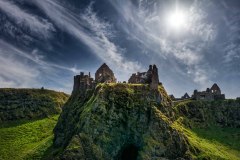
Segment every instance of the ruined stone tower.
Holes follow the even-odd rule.
[[[158,89],[159,81],[158,73],[158,69],[154,63],[152,70],[151,78],[151,82],[150,85],[151,89]]]
[[[132,74],[133,75],[129,78],[128,82],[130,83],[143,84],[149,84],[151,89],[156,90],[158,89],[159,81],[158,73],[158,69],[157,69],[156,65],[149,65],[149,68],[147,72],[145,72],[139,73],[139,72]]]
[[[78,75],[74,76],[74,81],[73,92],[78,92],[76,91],[84,92],[88,89],[92,89],[96,86],[95,82],[93,78],[91,78],[90,71],[88,75],[84,75],[84,72],[81,72],[80,75]]]
[[[95,75],[95,79],[96,83],[116,83],[117,80],[116,79],[113,72],[108,66],[108,64],[107,66],[105,62],[96,72]]]
[[[90,72],[86,75],[85,76],[84,72],[80,72],[80,75],[78,75],[74,76],[74,82],[73,89],[72,93],[80,92],[81,93],[85,93],[85,91],[89,89],[93,89],[95,88],[97,83],[116,83],[116,79],[112,70],[104,63],[96,72],[95,75],[95,80],[92,78]]]

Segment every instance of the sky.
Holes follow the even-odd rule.
[[[227,98],[233,98],[240,97],[240,0],[234,0],[110,0],[0,0],[0,87],[31,88],[39,88],[43,87],[60,91],[71,93],[73,84],[73,76],[82,72],[88,73],[90,71],[93,77],[98,67],[103,63],[107,63],[119,81],[127,81],[132,73],[147,71],[149,64],[156,64],[159,71],[159,78],[168,93],[180,97],[187,92],[191,95],[194,89],[203,90],[217,83]]]

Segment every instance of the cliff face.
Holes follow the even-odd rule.
[[[179,116],[184,117],[184,122],[185,124],[191,126],[189,127],[200,126],[204,127],[211,126],[216,126],[227,127],[240,128],[240,100],[221,100],[219,101],[191,101],[183,102],[175,106],[175,111],[178,115]]]
[[[52,90],[38,89],[0,89],[0,122],[10,121],[14,120],[25,119],[40,118],[48,116],[48,115],[57,114],[61,112],[61,108],[68,98],[68,95],[65,94],[60,92],[50,91]]]
[[[178,159],[182,158],[189,159],[188,150],[188,143],[183,134],[172,127],[172,121],[167,117],[173,117],[173,113],[171,107],[171,101],[167,95],[163,87],[159,85],[157,92],[150,89],[149,85],[119,84],[99,84],[94,91],[90,90],[84,94],[73,94],[65,106],[54,131],[55,136],[54,142],[55,148],[64,148],[64,151],[57,155],[57,159],[126,159],[126,156],[131,159]]]

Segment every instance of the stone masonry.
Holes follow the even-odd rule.
[[[149,68],[150,69],[146,72],[141,72],[141,73],[139,72],[132,74],[133,75],[129,78],[128,83],[143,84],[150,84],[151,89],[157,90],[158,88],[159,82],[158,71],[158,67],[157,69],[156,65],[150,65]]]
[[[193,99],[198,100],[220,100],[225,99],[225,95],[223,94],[221,94],[221,90],[217,84],[215,83],[210,89],[208,88],[207,87],[206,91],[200,91],[194,90],[194,92],[192,96]]]

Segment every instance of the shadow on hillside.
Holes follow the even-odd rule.
[[[30,123],[41,120],[48,118],[51,119],[55,120],[57,119],[53,117],[59,115],[57,114],[58,115],[44,116],[39,118],[29,119],[24,119],[12,121],[2,122],[2,124],[0,124],[0,128],[8,128],[20,126],[25,124]]]
[[[58,149],[54,148],[54,145],[53,144],[47,148],[43,154],[41,160],[47,160],[52,159],[57,156],[57,155],[63,151],[62,149]]]
[[[216,126],[211,126],[213,127],[201,128],[193,128],[192,131],[196,133],[198,137],[206,139],[210,141],[217,142],[223,144],[232,148],[240,151],[240,128],[224,128]]]

